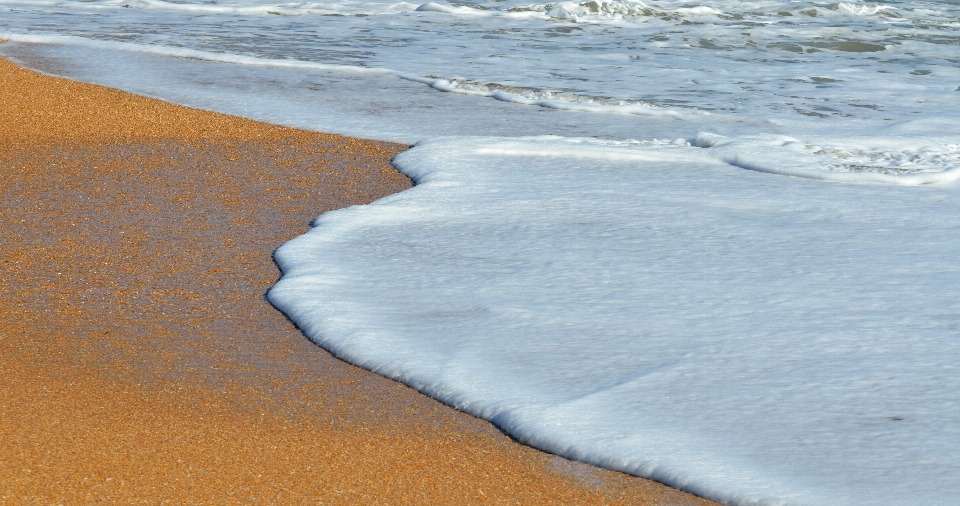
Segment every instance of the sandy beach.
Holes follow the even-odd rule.
[[[0,502],[7,504],[149,503],[548,504],[713,504],[657,483],[564,460],[516,443],[488,423],[451,409],[409,388],[343,362],[306,340],[292,324],[263,299],[279,275],[270,255],[280,245],[308,229],[310,220],[322,212],[371,201],[409,187],[411,182],[390,166],[389,159],[407,146],[295,130],[177,106],[97,86],[42,76],[0,59],[0,217],[2,224],[0,290]]]

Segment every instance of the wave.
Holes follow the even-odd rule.
[[[332,64],[298,60],[264,58],[183,48],[91,39],[73,36],[55,35],[31,35],[12,33],[0,34],[0,38],[23,43],[76,45],[85,45],[104,49],[128,51],[230,64],[337,72],[373,75],[390,75],[403,80],[424,84],[439,91],[491,98],[505,102],[553,109],[592,113],[666,117],[685,119],[715,115],[707,111],[695,110],[679,110],[658,106],[645,101],[581,95],[564,92],[510,86],[493,83],[484,84],[466,79],[445,78],[437,76],[422,76],[385,68]]]
[[[683,111],[662,107],[646,101],[583,95],[559,91],[553,91],[504,85],[496,83],[480,83],[464,79],[451,79],[435,78],[429,85],[441,91],[493,98],[501,101],[526,105],[532,105],[546,108],[595,113],[638,115],[642,116],[673,117],[680,119],[690,119],[694,117],[711,115],[708,111],[695,110]]]
[[[393,3],[365,1],[311,2],[281,3],[265,2],[252,5],[230,5],[211,3],[179,3],[162,0],[102,0],[98,1],[71,4],[71,9],[88,10],[129,9],[196,14],[218,14],[252,16],[289,16],[379,14],[385,14],[414,11],[418,4],[401,1]],[[53,7],[62,6],[63,2],[54,0],[28,2],[30,7]],[[24,5],[23,1],[2,0],[0,5]]]

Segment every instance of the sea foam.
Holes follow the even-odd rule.
[[[489,419],[518,439],[556,454],[655,479],[730,504],[878,505],[949,504],[960,492],[955,479],[960,471],[960,377],[955,374],[960,355],[960,272],[954,260],[960,255],[960,191],[953,187],[918,189],[898,185],[840,184],[748,171],[723,162],[703,147],[671,145],[604,146],[592,140],[456,138],[421,143],[394,161],[418,185],[402,194],[318,217],[314,230],[280,247],[275,256],[285,275],[268,296],[312,339],[344,359],[406,383],[464,411]]]

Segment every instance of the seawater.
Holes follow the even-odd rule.
[[[960,201],[960,3],[943,1],[890,2],[728,1],[694,2],[306,2],[117,0],[0,2],[0,53],[31,68],[198,107],[311,129],[418,144],[394,163],[417,182],[416,188],[373,204],[322,215],[311,232],[277,250],[284,277],[269,297],[314,340],[347,360],[398,379],[456,407],[493,421],[520,439],[554,453],[647,477],[733,504],[952,504],[960,494],[960,386],[958,377],[960,320]]]
[[[44,48],[6,48],[8,56],[26,50],[37,67],[41,56],[60,59],[51,71],[137,88],[141,92],[205,104],[214,96],[241,112],[303,126],[409,142],[436,135],[557,135],[640,141],[663,137],[692,139],[700,130],[723,135],[780,134],[803,140],[823,135],[829,143],[813,142],[813,153],[824,153],[825,170],[889,172],[940,171],[941,159],[925,164],[927,157],[956,155],[949,137],[960,92],[960,5],[946,1],[872,3],[783,1],[718,1],[707,4],[662,1],[657,3],[597,1],[533,4],[511,1],[436,3],[379,2],[273,3],[254,1],[175,2],[158,0],[2,1],[1,35],[11,40],[46,44]],[[871,136],[888,134],[883,146],[842,146],[841,138]],[[497,101],[529,107],[497,107]],[[579,114],[543,114],[548,110]],[[314,110],[327,108],[324,119]]]

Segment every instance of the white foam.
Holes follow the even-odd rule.
[[[472,15],[480,16],[492,14],[486,11],[485,11],[464,6],[453,6],[446,4],[441,4],[434,2],[427,2],[417,7],[415,11],[422,12],[437,12],[449,14]]]
[[[507,87],[493,83],[483,84],[460,80],[434,79],[425,82],[437,90],[491,98],[506,102],[579,112],[685,118],[712,115],[707,111],[683,111],[661,107],[639,101],[616,100],[599,97],[592,97],[559,92]]]
[[[892,6],[875,4],[861,4],[846,2],[839,2],[837,5],[840,10],[854,15],[863,16],[875,15],[883,11],[896,10],[896,7]]]
[[[275,256],[285,275],[268,296],[312,338],[342,358],[409,384],[460,409],[491,420],[520,440],[561,455],[650,478],[731,504],[876,505],[951,504],[960,487],[960,381],[955,373],[960,354],[956,333],[960,325],[960,271],[954,261],[960,253],[960,193],[955,189],[919,189],[890,185],[834,184],[745,171],[718,161],[708,148],[628,145],[566,139],[455,139],[422,142],[394,162],[417,182],[416,188],[371,204],[325,214],[316,220],[314,230],[280,247]]]
[[[720,15],[724,13],[717,9],[711,7],[705,6],[696,6],[694,7],[688,7],[676,9],[675,12],[682,14],[693,15],[697,16],[710,15]]]
[[[940,145],[920,142],[918,147],[906,147],[902,139],[883,139],[871,138],[866,141],[882,147],[871,149],[859,149],[852,147],[865,141],[846,140],[846,147],[815,145],[787,136],[753,136],[735,139],[703,132],[697,135],[693,143],[699,147],[711,149],[710,154],[736,167],[768,173],[838,182],[861,183],[884,183],[910,186],[934,184],[945,185],[960,180],[960,145],[944,143]],[[906,141],[910,144],[917,144],[923,138]],[[836,143],[845,143],[839,139],[830,139]]]

